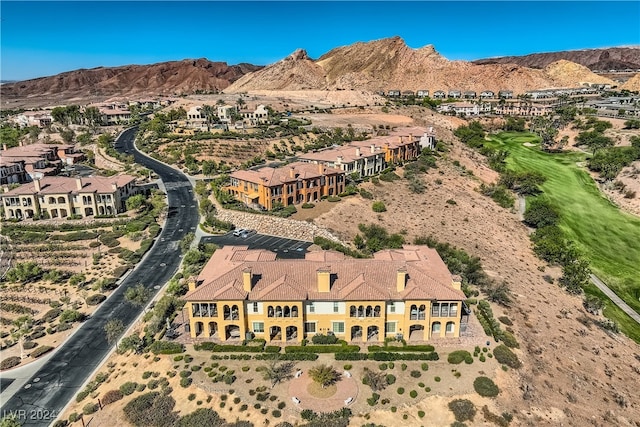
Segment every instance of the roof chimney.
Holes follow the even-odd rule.
[[[402,144],[403,142],[403,137],[401,134],[399,137],[399,143]]]
[[[4,142],[2,146],[4,151],[8,150],[7,149],[7,144],[5,143]]]
[[[76,183],[77,190],[82,190],[83,186],[82,180],[81,177],[78,177],[75,179]]]
[[[118,189],[118,187],[116,183],[112,183],[111,186],[113,191],[117,191]]]
[[[370,150],[372,154],[375,153],[375,145],[373,144],[371,145],[370,146]]]
[[[36,179],[32,182],[34,182],[34,188],[36,192],[40,192],[41,190],[41,186],[40,179]]]
[[[397,270],[397,291],[398,293],[403,292],[406,286],[407,276],[407,271],[406,267],[402,267]]]
[[[361,155],[361,151],[359,147],[357,147],[356,150],[356,157],[360,157]]]
[[[322,267],[317,270],[317,278],[318,292],[330,292],[330,267]]]
[[[295,171],[294,167],[290,167],[289,172],[289,174],[290,178],[294,178],[295,176]]]
[[[246,267],[248,268],[243,269],[243,289],[249,293],[252,289],[252,271],[250,267]]]
[[[323,174],[324,172],[324,165],[322,163],[318,163],[318,173]]]
[[[452,275],[452,286],[454,289],[461,290],[461,283],[462,279],[461,276],[457,275]]]
[[[195,290],[197,286],[196,281],[194,276],[190,276],[187,282],[189,292],[190,291]]]
[[[336,162],[337,164],[341,164],[343,159],[343,157],[341,156],[337,156],[337,160]]]

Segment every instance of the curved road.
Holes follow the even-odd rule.
[[[141,283],[155,294],[160,287],[174,275],[181,261],[179,242],[187,233],[194,231],[199,220],[196,201],[193,195],[192,187],[185,175],[172,168],[139,153],[133,146],[136,128],[124,131],[115,143],[119,151],[133,153],[136,162],[156,172],[163,181],[168,195],[169,212],[165,226],[154,245],[141,262],[123,281],[110,297],[99,308],[50,358],[43,367],[36,371],[12,397],[1,403],[0,416],[15,414],[22,425],[37,426],[48,426],[75,395],[87,379],[101,363],[112,347],[107,343],[103,327],[110,319],[119,319],[128,327],[137,317],[144,308],[131,306],[124,298],[126,289]],[[3,379],[12,379],[12,372],[2,372]]]

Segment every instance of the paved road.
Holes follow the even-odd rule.
[[[596,276],[592,273],[590,276],[591,281],[621,309],[639,324],[640,324],[640,315],[633,309],[628,305],[619,297],[604,283]]]
[[[249,246],[250,249],[266,249],[277,253],[277,258],[288,259],[300,259],[304,258],[307,248],[312,244],[309,242],[296,240],[261,234],[251,233],[246,237],[237,237],[230,233],[220,236],[210,236],[202,237],[201,241],[207,243],[214,243],[220,246],[236,245]]]
[[[20,423],[31,426],[48,426],[70,400],[74,398],[79,389],[88,377],[101,363],[110,350],[103,329],[108,320],[119,319],[129,326],[142,310],[125,302],[124,295],[125,290],[140,283],[153,290],[159,289],[176,271],[181,260],[178,243],[186,233],[194,231],[198,221],[197,206],[190,183],[184,175],[168,166],[147,157],[134,150],[133,143],[135,128],[124,132],[115,144],[117,149],[134,153],[135,161],[155,171],[163,181],[167,190],[169,206],[169,214],[165,225],[156,243],[134,271],[130,273],[109,299],[102,303],[101,307],[86,321],[78,331],[56,351],[44,366],[39,369],[10,399],[2,402],[0,414],[17,413]],[[11,379],[13,374],[9,371],[2,374],[3,378]]]

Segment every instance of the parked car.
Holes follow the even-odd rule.
[[[233,236],[238,237],[239,237],[244,233],[247,231],[244,229],[237,229],[233,231]]]

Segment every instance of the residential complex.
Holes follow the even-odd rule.
[[[405,128],[391,132],[389,136],[381,136],[362,141],[354,141],[344,145],[309,153],[303,154],[298,157],[300,161],[323,165],[341,170],[349,174],[356,173],[361,177],[371,176],[380,173],[391,164],[414,160],[418,157],[422,149],[426,147],[434,149],[435,145],[435,135],[431,127],[428,132],[425,128],[413,127],[415,128]]]
[[[463,302],[465,298],[458,276],[453,277],[436,251],[425,246],[405,246],[401,249],[386,250],[375,253],[373,259],[351,259],[336,251],[316,251],[307,253],[305,259],[297,260],[276,259],[276,253],[264,250],[249,250],[247,246],[226,246],[215,252],[198,277],[189,279],[189,290],[185,297],[191,338],[214,341],[229,341],[255,337],[273,341],[297,343],[316,334],[333,334],[349,342],[382,342],[386,337],[403,338],[410,341],[427,341],[433,338],[458,337],[468,318]]]
[[[66,218],[71,216],[90,217],[97,215],[113,215],[126,211],[126,199],[136,193],[135,177],[127,175],[108,177],[90,177],[82,178],[52,177],[47,176],[11,190],[7,186],[4,193],[0,195],[0,203],[4,206],[4,219],[49,218]]]
[[[55,175],[59,172],[64,164],[74,164],[84,159],[86,155],[76,151],[73,145],[61,144],[32,144],[22,146],[7,148],[4,146],[2,151],[0,151],[0,164],[3,171],[1,175],[13,176],[12,180],[7,182],[3,180],[2,184],[15,182],[20,183],[44,177],[44,176]],[[27,173],[26,175],[22,174],[21,170]],[[10,172],[7,168],[11,168]]]
[[[324,196],[334,196],[344,191],[345,181],[344,172],[338,169],[301,162],[296,162],[285,166],[276,168],[266,167],[254,170],[242,170],[233,172],[230,176],[231,184],[223,189],[231,194],[238,200],[253,208],[270,210],[279,205],[286,206],[302,203],[318,201]]]

